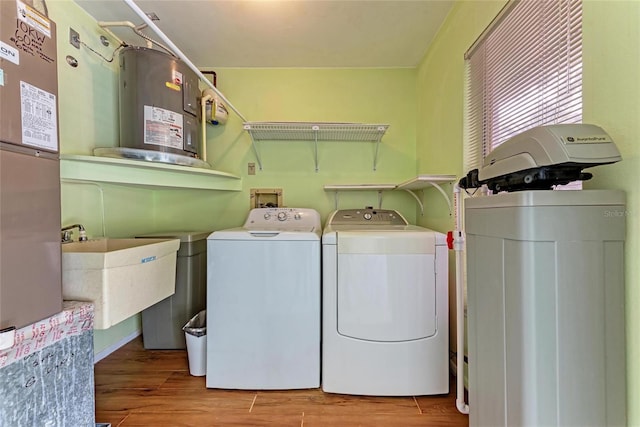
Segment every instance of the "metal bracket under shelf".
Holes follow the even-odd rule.
[[[443,196],[448,206],[450,217],[452,214],[452,204],[451,199],[445,190],[441,186],[440,184],[455,182],[456,178],[456,175],[420,175],[415,178],[398,185],[397,188],[405,191],[414,197],[420,207],[421,215],[424,215],[424,204],[421,198],[416,195],[415,190],[421,190],[430,186],[436,188]]]
[[[434,187],[442,194],[449,208],[449,215],[452,216],[452,202],[450,197],[440,184],[452,183],[457,179],[455,175],[420,175],[399,185],[391,184],[383,184],[329,185],[324,186],[324,191],[335,191],[334,200],[335,209],[338,209],[339,191],[378,191],[378,209],[382,209],[382,192],[390,190],[403,190],[410,194],[416,201],[420,208],[421,215],[424,215],[424,204],[421,198],[414,192],[417,190],[422,190],[429,187]]]
[[[318,141],[351,141],[372,142],[376,143],[373,165],[373,170],[377,170],[377,163],[380,141],[390,125],[384,124],[333,123],[291,122],[245,122],[242,128],[250,134],[254,151],[260,170],[264,169],[256,142],[269,140],[284,141],[314,141],[314,155],[315,171],[319,172],[318,147]]]

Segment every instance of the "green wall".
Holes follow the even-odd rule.
[[[250,188],[283,188],[285,205],[318,209],[324,219],[334,208],[334,194],[323,190],[325,184],[400,183],[415,176],[416,69],[404,68],[392,69],[218,69],[218,86],[249,121],[308,121],[384,123],[391,125],[380,145],[377,171],[373,171],[375,144],[360,142],[323,142],[319,144],[319,171],[315,172],[313,142],[261,142],[259,150],[264,168],[251,176],[247,175],[248,162],[257,163],[249,135],[242,128],[243,123],[233,112],[224,126],[207,126],[207,160],[215,169],[241,176],[243,184],[240,192],[149,188],[89,182],[62,182],[62,224],[79,222],[85,225],[90,237],[125,237],[158,231],[183,230],[216,230],[242,225],[249,208]],[[113,147],[118,145],[117,80],[117,59],[112,63],[105,62],[83,46],[78,51],[68,43],[69,27],[73,27],[86,44],[109,58],[117,42],[106,48],[99,43],[99,35],[104,34],[92,18],[70,0],[49,2],[50,17],[58,24],[59,96],[61,153],[90,155],[95,147]],[[105,331],[95,331],[95,348],[96,354],[140,330],[140,316],[136,315]],[[400,210],[411,221],[415,220],[415,202],[407,193],[397,191],[383,193],[383,206]],[[344,208],[378,204],[378,194],[372,191],[339,193],[339,207]],[[73,55],[80,62],[77,68],[70,67],[64,60],[66,55]]]
[[[584,31],[583,66],[583,118],[585,122],[598,124],[608,131],[616,143],[624,161],[610,166],[603,166],[593,169],[594,179],[586,182],[585,188],[613,188],[625,190],[627,197],[627,232],[625,260],[627,363],[628,394],[627,399],[628,425],[640,426],[640,315],[640,224],[640,160],[640,1],[586,1],[583,7]]]
[[[249,134],[242,130],[242,120],[232,113],[224,126],[208,126],[207,134],[208,160],[215,168],[242,176],[244,190],[240,193],[217,195],[204,195],[200,198],[192,198],[188,195],[165,192],[158,195],[162,208],[163,217],[179,215],[171,209],[180,205],[167,202],[173,200],[186,200],[202,213],[195,219],[201,228],[238,226],[242,224],[249,206],[249,192],[251,188],[283,188],[284,204],[288,206],[307,206],[318,210],[324,219],[334,208],[334,193],[322,190],[325,184],[391,183],[401,182],[415,175],[415,69],[247,69],[216,69],[218,86],[249,121],[300,121],[386,123],[391,124],[379,147],[377,171],[372,171],[376,144],[361,142],[318,142],[318,157],[319,171],[315,172],[313,141],[264,141],[257,143],[263,168],[260,172]],[[411,219],[415,218],[414,204],[409,196],[401,192],[383,194],[383,206],[398,208]],[[343,193],[339,195],[339,208],[377,204],[377,192]],[[256,175],[246,175],[249,162],[256,163]],[[218,203],[221,196],[225,203]]]
[[[473,1],[469,2],[458,2],[451,11],[418,68],[417,87],[418,98],[417,125],[417,171],[422,174],[451,174],[461,177],[465,172],[462,168],[464,57],[464,53],[504,5],[504,1]],[[431,189],[425,195],[425,208],[423,217],[418,216],[420,225],[445,232],[455,228],[454,216],[450,214],[440,195]],[[450,349],[456,352],[456,318],[455,255],[450,251],[449,275]],[[450,185],[446,188],[452,193],[454,188]]]
[[[626,284],[627,388],[628,425],[640,425],[640,408],[637,404],[640,400],[640,335],[637,330],[640,323],[640,264],[636,261],[640,254],[639,228],[640,194],[637,184],[639,180],[640,126],[640,1],[595,1],[585,0],[583,4],[584,63],[583,76],[584,122],[599,124],[611,134],[622,154],[623,161],[617,164],[594,168],[594,179],[585,183],[585,188],[600,188],[623,189],[627,194]],[[418,69],[417,160],[419,173],[454,173],[460,176],[467,172],[462,170],[463,106],[464,53],[504,5],[505,1],[461,1],[456,4]],[[421,224],[439,228],[453,227],[453,221],[444,209],[433,209],[420,220]],[[433,207],[437,206],[437,195],[427,194],[427,200],[433,200]]]
[[[63,183],[63,223],[80,221],[87,225],[90,235],[117,237],[173,229],[214,230],[240,225],[248,210],[250,188],[283,187],[285,205],[317,208],[324,217],[334,208],[333,194],[322,191],[325,184],[397,183],[420,174],[463,174],[462,167],[463,54],[506,2],[502,1],[461,1],[456,4],[418,69],[218,69],[218,86],[249,121],[336,121],[391,124],[381,144],[377,172],[372,171],[374,145],[366,143],[321,143],[319,147],[319,173],[314,171],[312,142],[263,142],[259,147],[264,168],[254,176],[247,175],[247,163],[256,161],[249,136],[242,130],[242,121],[232,113],[226,126],[208,127],[207,154],[214,168],[242,176],[243,188],[240,192],[189,190],[158,190],[90,183]],[[589,1],[584,2],[584,120],[602,125],[613,136],[625,160],[619,164],[598,168],[587,188],[624,188],[628,197],[626,270],[628,405],[628,425],[640,425],[640,408],[632,403],[640,400],[640,340],[636,325],[640,324],[638,277],[638,195],[639,113],[640,1]],[[79,51],[66,43],[69,25],[78,31],[83,41],[107,55],[112,50],[100,47],[97,37],[101,33],[94,20],[69,0],[59,0],[48,3],[51,16],[58,25],[60,59],[70,54],[79,59],[80,67],[73,69],[63,61],[59,64],[61,152],[72,154],[91,154],[93,147],[117,146],[117,65],[105,63],[83,47]],[[397,208],[411,220],[442,231],[453,228],[453,219],[440,195],[432,189],[425,191],[425,212],[422,217],[411,197],[401,192],[384,192],[384,207]],[[141,328],[138,315],[108,330],[96,332],[96,353]],[[377,205],[376,192],[340,193],[340,207]]]

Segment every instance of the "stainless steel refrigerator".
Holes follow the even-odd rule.
[[[0,330],[13,327],[19,328],[62,311],[60,223],[60,192],[58,124],[56,25],[49,18],[43,2],[17,1],[0,0]]]

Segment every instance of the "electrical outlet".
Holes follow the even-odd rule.
[[[256,172],[255,167],[255,163],[248,163],[248,175],[255,175]]]
[[[74,30],[70,27],[69,38],[69,43],[73,46],[78,49],[80,49],[80,38],[79,33]]]

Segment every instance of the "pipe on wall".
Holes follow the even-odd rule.
[[[171,50],[208,86],[212,89],[229,108],[236,113],[240,119],[246,122],[247,120],[231,102],[215,87],[189,59],[155,24],[135,3],[133,0],[123,0],[143,21],[148,27],[152,29]]]

